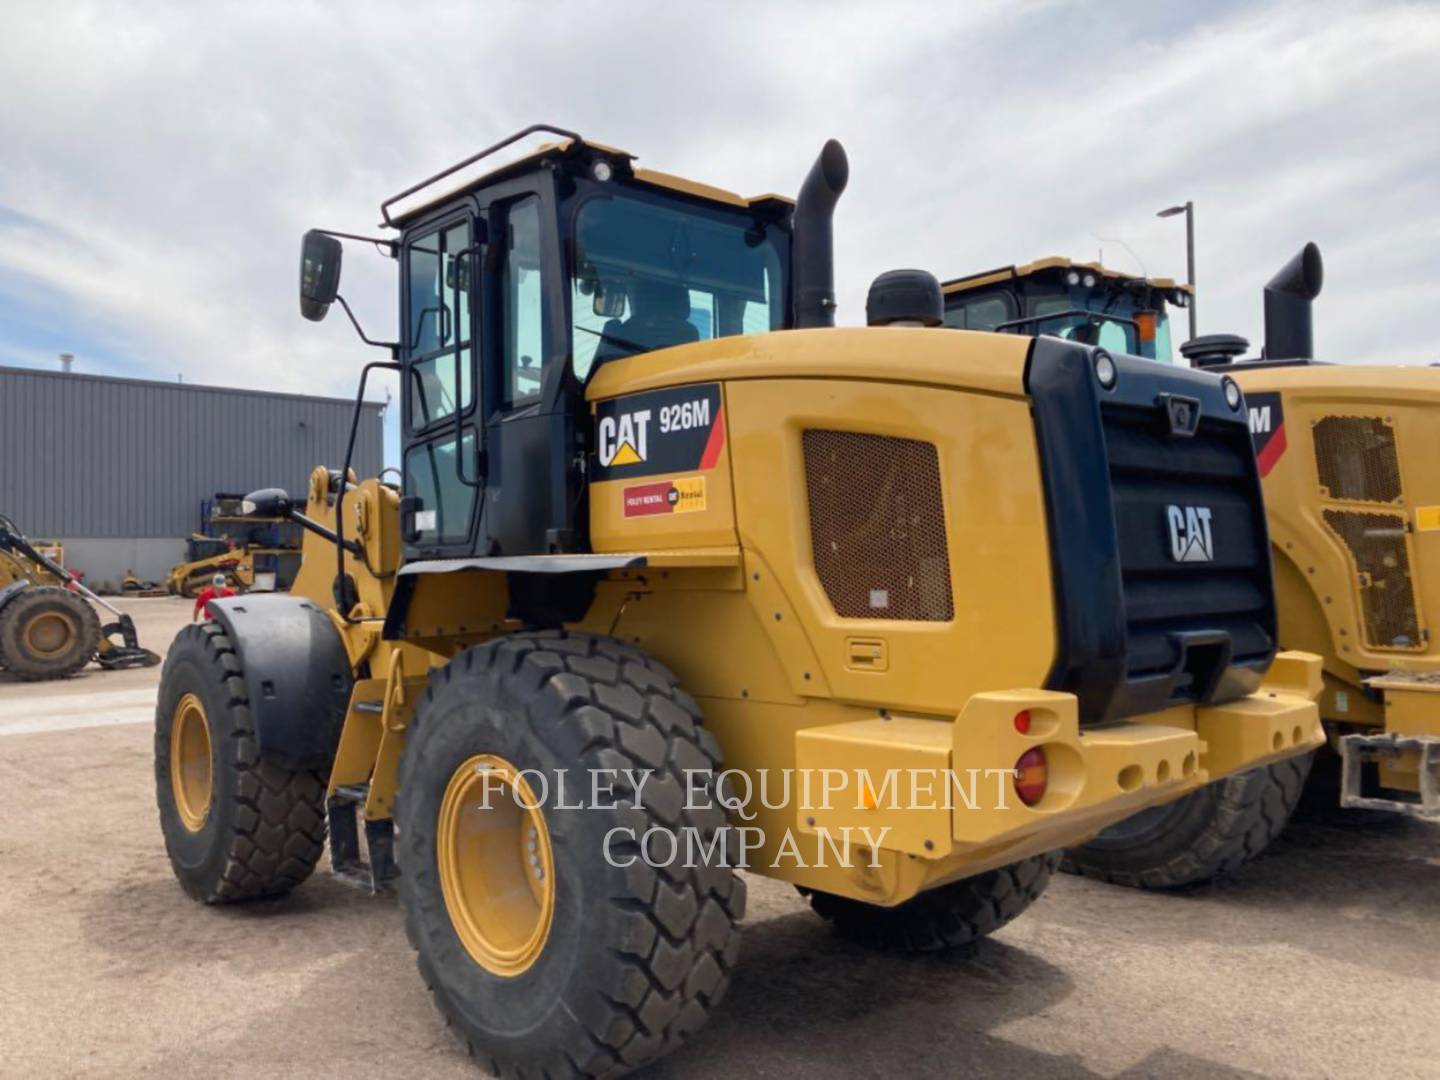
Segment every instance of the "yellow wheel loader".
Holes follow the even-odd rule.
[[[796,198],[746,197],[641,167],[631,155],[540,124],[503,140],[381,205],[395,238],[355,237],[397,259],[402,327],[382,368],[400,371],[403,465],[399,487],[319,467],[301,504],[278,490],[252,493],[247,512],[285,516],[305,529],[303,564],[291,593],[218,600],[213,621],[182,631],[168,654],[157,705],[156,780],[165,844],[182,887],[207,904],[284,893],[314,870],[328,834],[332,869],[370,889],[396,888],[423,979],[448,1022],[481,1061],[501,1075],[617,1076],[678,1047],[720,1001],[737,960],[747,870],[795,884],[840,932],[880,946],[930,951],[973,942],[1022,912],[1045,887],[1062,848],[1232,773],[1306,754],[1320,743],[1318,658],[1277,652],[1261,493],[1245,417],[1221,378],[1059,340],[941,332],[939,284],[927,274],[885,274],[871,290],[871,327],[835,329],[830,217],[849,174],[840,144],[828,142]],[[312,229],[301,248],[301,314],[319,320],[340,297],[341,235]],[[481,160],[543,130],[556,140],[487,173]]]
[[[1319,702],[1333,753],[1322,760],[1316,779],[1339,773],[1340,805],[1434,816],[1440,813],[1440,650],[1429,630],[1440,616],[1440,392],[1440,370],[1313,362],[1310,305],[1322,286],[1324,265],[1313,243],[1288,263],[1265,287],[1265,346],[1261,359],[1239,361],[1249,343],[1232,335],[1206,335],[1180,346],[1185,361],[1229,376],[1245,395],[1258,468],[1263,481],[1278,601],[1280,644],[1324,657],[1324,689]],[[1190,288],[1168,279],[1135,277],[1091,263],[1049,258],[950,281],[944,286],[947,324],[1091,341],[1173,364],[1168,308],[1188,303]],[[1132,884],[1183,884],[1197,879],[1193,858],[1157,871],[1144,861],[1158,852],[1163,837],[1186,838],[1202,801],[1197,795],[1186,819],[1178,805],[1117,826],[1071,856],[1078,869]],[[1283,828],[1306,780],[1305,763],[1299,759],[1215,784],[1210,812],[1216,822],[1239,822],[1249,806],[1251,827],[1237,830],[1237,857]]]
[[[28,540],[10,519],[0,514],[0,668],[25,681],[65,678],[76,673],[94,659],[107,670],[158,665],[159,656],[139,646],[133,620],[84,586],[74,575]],[[102,625],[96,611],[98,606],[116,617],[114,622]]]

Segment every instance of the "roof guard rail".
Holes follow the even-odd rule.
[[[542,123],[531,125],[406,189],[382,202],[381,207],[384,228],[398,228],[389,211],[394,204],[502,149],[536,133],[550,133],[580,143],[585,140],[573,131]]]

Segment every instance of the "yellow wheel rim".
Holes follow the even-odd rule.
[[[207,820],[213,793],[213,771],[210,736],[204,706],[195,693],[187,693],[179,701],[174,712],[170,737],[170,776],[175,805],[183,825],[189,832],[199,832]]]
[[[517,976],[530,968],[544,949],[552,923],[555,893],[553,857],[548,829],[540,805],[526,779],[508,761],[493,755],[474,755],[453,772],[442,799],[436,836],[438,873],[447,912],[460,941],[476,964],[499,976]]]
[[[25,629],[26,644],[35,653],[47,657],[62,653],[68,649],[78,634],[74,620],[66,614],[58,611],[46,611],[31,619]]]

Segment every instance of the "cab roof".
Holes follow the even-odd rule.
[[[947,281],[941,287],[945,294],[965,292],[984,286],[1020,279],[1051,270],[1078,269],[1092,272],[1100,276],[1120,281],[1142,280],[1154,288],[1166,290],[1176,290],[1193,295],[1193,287],[1167,278],[1148,278],[1107,268],[1098,262],[1078,262],[1064,257],[1052,256],[1024,264],[1007,266]]]
[[[540,143],[527,153],[445,187],[435,188],[435,184],[460,172],[490,152],[485,151],[382,203],[382,226],[401,228],[455,197],[496,181],[532,171],[544,161],[577,160],[588,162],[601,159],[610,163],[617,177],[636,183],[679,193],[708,202],[742,208],[754,208],[765,204],[793,206],[793,198],[772,193],[746,197],[724,189],[653,169],[634,166],[635,156],[627,151],[587,140],[575,134]],[[389,213],[390,205],[408,199],[416,199],[399,212]],[[497,149],[515,140],[513,136],[492,148]],[[558,131],[543,125],[535,125],[539,129]]]

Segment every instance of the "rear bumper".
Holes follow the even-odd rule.
[[[1340,738],[1342,773],[1340,801],[1341,807],[1381,810],[1440,820],[1440,736],[1352,735]],[[1382,771],[1414,782],[1415,801],[1362,795],[1363,764],[1373,761]]]
[[[878,902],[897,903],[925,887],[1080,842],[1143,808],[1169,802],[1221,777],[1315,749],[1325,738],[1314,699],[1320,688],[1320,659],[1302,654],[1282,654],[1269,681],[1257,693],[1217,706],[1187,706],[1096,728],[1081,728],[1076,697],[1055,691],[1015,690],[976,694],[952,723],[917,718],[883,717],[803,730],[797,734],[796,761],[799,771],[833,775],[840,797],[799,807],[797,826],[804,833],[878,836],[881,852],[897,854],[909,866],[885,890],[893,893]],[[1049,776],[1044,795],[1028,806],[1016,794],[1014,768],[1024,753],[1043,749]],[[1015,716],[1028,713],[1028,731],[1019,730]],[[941,777],[930,785],[917,785],[914,777]],[[865,898],[875,900],[871,881]]]
[[[1440,675],[1394,672],[1366,680],[1366,686],[1383,694],[1384,731],[1372,734],[1346,734],[1339,739],[1339,748],[1342,764],[1341,807],[1376,809],[1430,818],[1440,816]],[[1365,764],[1373,763],[1380,792],[1364,793]],[[1387,797],[1383,791],[1392,792],[1399,797]]]

